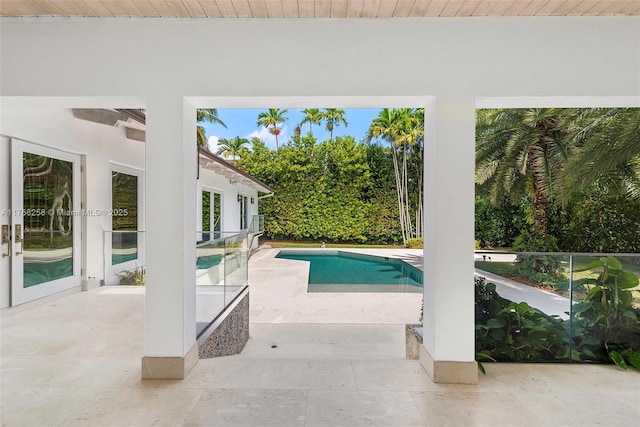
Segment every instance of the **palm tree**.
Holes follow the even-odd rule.
[[[270,108],[267,112],[263,112],[258,115],[257,126],[263,126],[268,129],[271,134],[275,135],[276,143],[276,148],[279,149],[278,140],[278,136],[281,132],[280,125],[285,121],[289,119],[283,115],[287,112],[287,109]]]
[[[302,120],[300,124],[309,123],[309,132],[312,136],[312,125],[316,124],[318,125],[322,122],[323,118],[323,113],[318,109],[305,109],[301,111],[305,116],[303,120]]]
[[[345,111],[342,109],[329,108],[322,114],[322,118],[326,123],[326,130],[330,132],[330,140],[334,139],[333,138],[333,131],[335,126],[339,126],[341,121],[347,128],[348,123],[345,117]]]
[[[238,136],[230,139],[223,138],[219,139],[218,143],[218,147],[217,154],[226,157],[230,157],[235,160],[240,157],[240,152],[244,145],[249,144],[249,140],[245,138],[241,138]]]
[[[196,113],[197,113],[197,123],[207,122],[212,123],[219,124],[227,128],[226,124],[218,117],[218,113],[217,109],[198,109]],[[197,127],[197,146],[207,146],[208,142],[205,133],[205,128],[199,124]]]
[[[640,200],[640,108],[603,108],[590,110],[585,115],[585,122],[574,138],[574,142],[578,148],[566,168],[566,176],[568,187],[573,190],[586,188],[597,181],[605,182],[609,189],[618,191],[636,200]],[[569,199],[571,195],[568,191],[564,195],[565,200]]]
[[[545,239],[548,234],[548,218],[550,203],[564,193],[563,169],[572,151],[573,145],[571,135],[576,129],[576,120],[581,110],[571,109],[541,108],[528,108],[526,109],[511,109],[479,110],[477,114],[476,133],[476,168],[475,179],[478,191],[487,194],[492,202],[497,205],[507,198],[515,202],[527,194],[532,198],[532,209],[531,220],[536,233],[535,237]]]
[[[424,137],[424,122],[423,117],[424,113],[422,109],[383,109],[373,121],[368,130],[367,138],[368,142],[375,138],[380,138],[390,143],[393,161],[396,186],[396,191],[399,213],[399,218],[404,245],[410,237],[421,237],[422,211],[422,173],[418,178],[418,201],[415,212],[416,226],[414,231],[411,219],[411,211],[409,191],[408,155],[412,149],[422,150],[421,142]],[[422,159],[422,152],[417,158]]]

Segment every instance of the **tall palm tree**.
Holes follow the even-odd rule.
[[[305,116],[303,120],[302,120],[300,124],[309,123],[309,132],[312,136],[312,125],[318,125],[322,122],[323,118],[323,113],[318,109],[305,109],[301,111]]]
[[[235,160],[240,157],[240,152],[243,147],[249,143],[248,139],[237,136],[230,139],[223,138],[219,139],[218,143],[218,147],[217,154],[226,157],[230,157]]]
[[[216,124],[220,124],[226,128],[226,124],[218,117],[218,113],[217,109],[198,109],[196,113],[197,115],[197,123],[207,122]],[[198,124],[197,129],[197,146],[207,146],[208,142],[205,133],[205,127]]]
[[[367,138],[368,142],[375,138],[380,138],[390,143],[393,161],[396,186],[396,191],[399,213],[399,220],[404,244],[409,238],[421,236],[422,211],[421,202],[421,189],[422,175],[418,179],[418,201],[415,214],[416,220],[415,230],[411,220],[411,210],[409,192],[408,154],[413,147],[422,150],[421,142],[424,136],[424,113],[422,109],[383,109],[372,122],[368,131]],[[419,158],[422,158],[421,152]]]
[[[271,134],[275,135],[276,143],[276,148],[279,148],[278,140],[278,136],[281,132],[280,125],[289,119],[283,115],[289,110],[285,109],[270,108],[267,112],[263,112],[258,115],[257,126],[263,126],[268,129]]]
[[[575,131],[576,120],[580,110],[572,109],[540,108],[529,108],[525,109],[511,109],[479,110],[477,114],[476,133],[476,168],[475,179],[478,191],[487,194],[492,202],[496,205],[509,196],[515,202],[527,193],[532,199],[532,222],[538,238],[546,238],[548,234],[548,218],[550,203],[564,193],[563,169],[573,149],[571,134]]]
[[[332,108],[327,108],[322,115],[322,120],[324,120],[326,124],[326,130],[330,132],[330,140],[334,139],[333,138],[333,131],[335,126],[339,126],[341,121],[347,128],[348,123],[345,117],[345,110]]]
[[[603,108],[590,110],[585,115],[583,125],[573,140],[577,147],[576,152],[567,166],[565,173],[569,189],[583,189],[597,181],[605,182],[609,189],[618,191],[640,201],[640,108]],[[570,193],[565,193],[565,200],[570,197]]]

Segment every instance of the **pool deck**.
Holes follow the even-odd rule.
[[[263,249],[251,256],[249,274],[251,314],[251,323],[307,323],[388,324],[400,325],[418,323],[423,294],[417,293],[307,293],[309,266],[307,262],[275,258],[281,249]],[[416,266],[422,270],[422,250],[388,249],[348,250],[344,251],[397,258]]]
[[[112,286],[48,300],[2,315],[0,342],[0,425],[5,426],[310,426],[519,426],[636,426],[640,418],[640,375],[635,372],[624,372],[610,365],[488,364],[478,385],[449,385],[432,383],[417,361],[404,359],[404,322],[415,320],[421,299],[414,294],[375,294],[336,295],[308,294],[300,288],[302,270],[270,259],[274,254],[260,251],[250,260],[251,302],[251,338],[241,355],[200,360],[186,380],[140,380],[140,361],[143,354],[144,314],[144,287]]]

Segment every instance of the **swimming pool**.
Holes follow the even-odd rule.
[[[318,251],[284,250],[279,252],[276,258],[311,262],[308,281],[308,292],[405,292],[422,293],[423,274],[420,270],[398,259],[340,251]]]

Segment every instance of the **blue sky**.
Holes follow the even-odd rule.
[[[258,114],[267,110],[265,109],[218,109],[218,116],[228,127],[210,123],[201,123],[205,128],[211,151],[217,152],[217,139],[222,138],[231,138],[238,136],[248,139],[253,136],[259,137],[269,148],[276,149],[275,137],[264,128],[256,125]],[[345,117],[348,123],[346,128],[342,123],[334,128],[333,137],[348,135],[353,136],[357,141],[361,141],[365,136],[373,118],[377,116],[381,109],[345,109]],[[280,146],[286,143],[294,133],[296,125],[302,121],[304,116],[301,109],[287,109],[285,116],[289,118],[282,126],[282,132],[278,138]],[[318,141],[329,140],[329,133],[323,124],[313,126],[313,133]],[[309,131],[309,124],[304,124],[301,131],[305,134]]]

